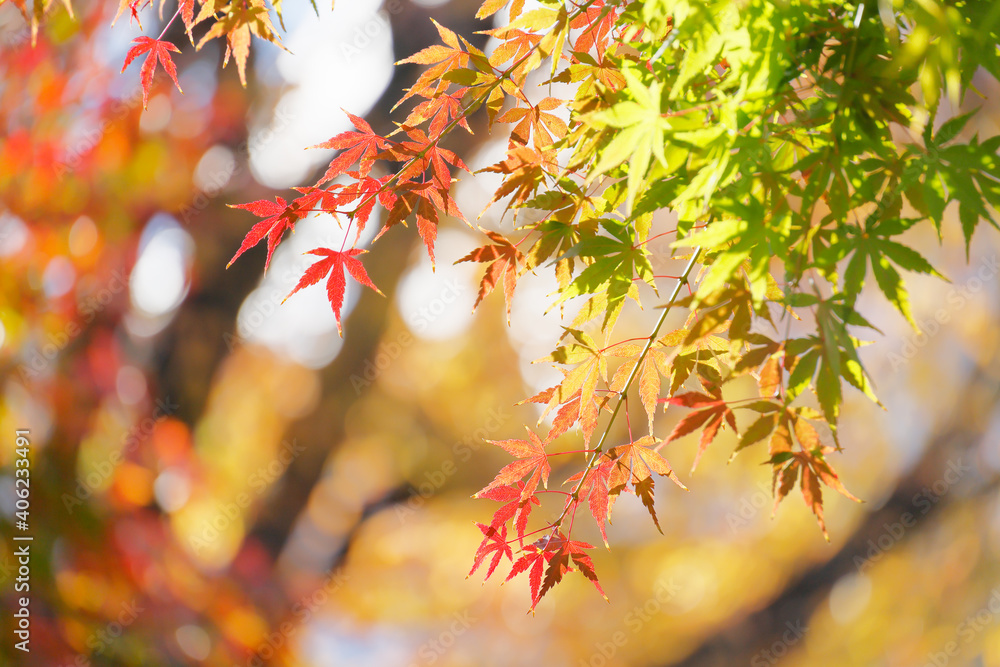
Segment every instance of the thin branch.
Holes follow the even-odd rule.
[[[703,248],[700,246],[695,248],[683,272],[675,284],[674,288],[663,308],[663,312],[653,329],[635,363],[623,387],[618,393],[618,399],[607,425],[582,474],[559,518],[552,525],[553,529],[559,528],[569,508],[579,500],[579,493],[588,476],[599,460],[603,453],[606,440],[625,400],[625,397],[645,358],[655,341],[659,331],[676,301],[683,286],[688,284],[690,274],[700,258]]]

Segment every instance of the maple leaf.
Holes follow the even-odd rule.
[[[797,481],[799,461],[794,458],[789,464],[783,467],[776,465],[774,471],[772,483],[772,492],[774,496],[774,504],[772,510],[772,518],[781,501],[792,489]]]
[[[182,20],[190,37],[192,29],[194,25],[194,8],[195,0],[178,0],[178,3]]]
[[[669,404],[692,408],[697,408],[697,410],[685,416],[675,427],[664,443],[665,444],[694,431],[703,424],[705,425],[692,468],[693,473],[703,453],[714,439],[724,420],[729,424],[733,431],[737,431],[734,413],[729,408],[723,399],[719,390],[715,390],[711,396],[695,392],[691,392],[660,400]]]
[[[470,57],[468,53],[462,50],[458,36],[452,31],[442,26],[435,20],[431,19],[439,33],[445,45],[433,45],[425,48],[413,55],[396,63],[398,65],[409,63],[425,65],[431,65],[418,78],[414,85],[407,89],[407,93],[399,100],[393,108],[401,104],[414,95],[429,93],[447,72],[465,69],[468,65]]]
[[[497,67],[513,59],[516,62],[530,53],[533,48],[542,40],[542,35],[537,34],[514,28],[504,27],[480,32],[483,34],[488,34],[501,41],[488,58],[492,66]]]
[[[511,302],[517,279],[517,264],[523,261],[523,256],[514,245],[500,234],[487,230],[482,230],[494,243],[474,250],[454,263],[473,262],[489,263],[480,284],[478,296],[473,308],[478,307],[479,303],[502,282],[507,312],[508,326],[510,321]]]
[[[550,557],[541,587],[533,598],[532,611],[541,598],[558,583],[562,580],[564,574],[573,570],[573,564],[588,579],[593,583],[604,599],[609,601],[599,582],[591,557],[584,550],[595,548],[586,542],[568,540],[560,534],[553,539],[549,540],[548,548],[554,545],[557,547]]]
[[[643,480],[650,478],[653,472],[668,477],[682,489],[688,490],[673,471],[669,463],[653,447],[658,442],[655,437],[647,435],[627,444],[618,446],[609,451],[609,455],[614,459],[615,465],[609,475],[608,484],[611,490],[622,487],[630,481],[635,485]]]
[[[458,125],[471,134],[472,130],[468,123],[462,99],[468,88],[461,88],[450,93],[433,96],[416,105],[411,111],[402,125],[414,127],[428,120],[433,119],[429,127],[430,134],[439,137],[451,120],[458,120]]]
[[[808,466],[801,466],[801,481],[800,485],[804,501],[815,515],[825,538],[829,543],[829,537],[823,514],[823,506],[822,493],[818,477],[815,474]]]
[[[116,22],[125,11],[127,8],[130,12],[130,25],[132,20],[136,20],[139,24],[140,31],[143,28],[138,16],[138,11],[143,3],[142,0],[120,0],[119,5],[111,25],[113,27]]]
[[[303,288],[315,284],[328,274],[327,295],[337,320],[338,332],[342,337],[341,313],[346,285],[345,270],[359,283],[371,288],[381,295],[380,291],[371,281],[361,261],[357,259],[357,255],[364,253],[362,249],[355,248],[345,251],[335,251],[328,248],[316,248],[305,253],[324,257],[307,269],[295,287],[285,298],[282,303]]]
[[[547,359],[560,364],[568,365],[577,364],[570,370],[561,369],[565,374],[564,380],[554,390],[542,415],[543,417],[556,406],[573,400],[579,394],[579,420],[585,443],[589,443],[596,425],[601,407],[607,402],[607,397],[602,397],[598,401],[597,390],[598,381],[602,380],[607,384],[607,359],[604,353],[590,336],[583,332],[575,329],[566,329],[567,333],[573,336],[577,342],[557,348]]]
[[[494,514],[490,525],[495,528],[505,524],[513,518],[518,537],[522,544],[529,516],[533,505],[540,505],[540,502],[536,496],[524,497],[522,492],[525,486],[524,481],[519,481],[514,485],[500,486],[478,494],[479,497],[504,503]]]
[[[331,162],[328,169],[316,185],[321,185],[346,172],[355,162],[359,162],[358,172],[361,177],[366,176],[370,172],[378,153],[389,145],[388,141],[374,132],[370,125],[363,118],[345,111],[357,131],[345,131],[322,143],[312,146],[312,148],[332,148],[342,151]]]
[[[832,488],[842,495],[856,502],[862,502],[845,488],[835,473],[823,457],[824,453],[834,451],[832,447],[825,447],[820,444],[818,433],[802,416],[790,410],[786,413],[794,419],[794,431],[804,451],[793,453],[789,450],[781,449],[774,454],[769,461],[773,466],[773,487],[775,499],[772,515],[781,501],[794,487],[797,476],[801,473],[800,487],[805,503],[815,515],[826,540],[830,539],[824,521],[821,483]],[[784,437],[788,438],[787,417],[778,428],[784,430]],[[786,446],[783,441],[781,447]]]
[[[574,297],[589,294],[602,295],[604,315],[601,329],[606,331],[613,327],[628,297],[639,303],[639,293],[635,278],[640,278],[655,290],[656,286],[647,250],[644,246],[635,244],[630,226],[606,220],[601,222],[601,226],[610,236],[597,235],[583,239],[570,250],[575,255],[593,259],[588,266],[561,293],[555,303],[562,303]]]
[[[241,83],[246,88],[246,62],[249,56],[251,35],[276,44],[284,50],[269,17],[268,9],[263,0],[238,0],[217,10],[220,15],[215,22],[198,43],[196,50],[200,50],[208,41],[222,36],[226,37],[227,47],[222,67],[227,65],[231,56],[235,58]],[[216,13],[216,2],[206,2],[194,24]]]
[[[546,97],[537,104],[526,107],[513,107],[503,114],[496,120],[505,123],[516,123],[511,135],[511,141],[523,145],[527,145],[530,135],[533,139],[533,146],[540,151],[553,145],[553,139],[560,139],[566,136],[567,127],[564,121],[557,116],[546,112],[560,107],[561,101],[551,97]]]
[[[295,223],[305,216],[308,209],[304,210],[294,203],[290,205],[281,197],[276,197],[276,201],[260,200],[243,204],[228,206],[245,210],[265,219],[255,224],[247,234],[239,249],[227,265],[228,269],[245,251],[255,246],[266,236],[267,240],[267,256],[264,270],[266,272],[275,249],[279,243],[286,229],[294,230]]]
[[[443,198],[431,181],[420,183],[407,181],[397,185],[395,189],[397,197],[389,211],[382,229],[376,237],[378,238],[394,225],[404,222],[411,213],[415,214],[418,232],[424,242],[433,265],[435,260],[434,249],[439,221],[438,211],[464,219],[453,199],[446,192]]]
[[[637,375],[639,382],[639,394],[644,409],[647,414],[649,432],[652,433],[654,417],[661,386],[660,375],[670,375],[669,358],[658,341],[647,351]],[[609,389],[618,393],[624,390],[628,376],[635,367],[635,361],[642,352],[643,346],[630,343],[614,345],[608,352],[609,356],[622,357],[632,360],[631,363],[624,363],[618,367],[609,384]]]
[[[542,538],[524,548],[526,553],[515,561],[506,577],[505,582],[525,571],[529,571],[529,581],[532,603],[532,611],[540,599],[539,591],[545,566],[554,555],[551,551],[546,551],[546,545],[551,542],[551,538]]]
[[[471,174],[471,171],[461,158],[452,151],[439,146],[440,137],[431,138],[420,129],[403,126],[410,140],[404,140],[389,152],[398,160],[406,159],[410,161],[399,173],[399,180],[410,180],[430,169],[432,180],[443,193],[450,189],[451,179],[448,163]]]
[[[580,416],[580,398],[581,394],[577,393],[568,401],[560,407],[552,423],[547,439],[551,440],[568,431],[570,427],[578,421]]]
[[[507,465],[500,471],[492,482],[476,493],[474,497],[480,497],[490,490],[503,485],[508,485],[523,478],[527,474],[531,473],[521,492],[522,500],[533,495],[540,481],[546,485],[551,468],[544,448],[546,443],[540,440],[532,430],[526,429],[529,435],[529,440],[515,439],[488,442],[498,446],[519,459]]]
[[[549,174],[559,171],[556,161],[556,151],[552,150],[539,151],[520,145],[514,145],[508,149],[507,159],[479,171],[504,174],[505,179],[484,208],[479,218],[496,202],[507,195],[514,193],[508,208],[522,205],[533,195]]]
[[[553,404],[547,406],[542,417],[549,412],[552,406],[563,402],[554,419],[546,440],[551,441],[564,433],[580,419],[580,402],[581,392],[579,391],[567,398],[556,395],[561,386],[557,385],[546,389],[533,396],[516,404],[521,405],[528,402],[544,404]],[[607,402],[606,398],[602,404]],[[586,435],[588,441],[590,436]]]
[[[584,28],[577,38],[572,49],[575,52],[585,53],[595,46],[598,58],[602,60],[607,47],[608,38],[617,18],[617,13],[615,8],[607,6],[602,2],[597,2],[589,6],[586,11],[570,22],[570,27],[574,29]]]
[[[504,556],[513,561],[513,552],[506,539],[507,533],[507,527],[504,523],[499,531],[493,526],[488,526],[477,522],[476,524],[485,536],[475,556],[474,564],[467,577],[471,576],[480,566],[488,555],[493,551],[493,556],[484,579],[489,579]]]
[[[176,69],[169,52],[181,53],[178,48],[169,42],[142,36],[133,40],[134,45],[128,52],[122,69],[123,73],[134,59],[143,54],[148,54],[140,70],[140,78],[143,91],[143,109],[147,107],[149,94],[157,60],[162,65],[164,70],[171,78],[179,91],[183,92],[177,80]]]

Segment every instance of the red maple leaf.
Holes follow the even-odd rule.
[[[454,152],[439,146],[440,137],[431,138],[421,129],[404,126],[410,141],[403,141],[390,153],[398,159],[408,159],[408,165],[399,172],[399,180],[409,180],[430,170],[432,180],[443,193],[449,190],[451,183],[449,164],[471,173],[470,169]]]
[[[485,536],[475,556],[474,564],[467,577],[471,576],[480,566],[489,553],[494,551],[485,579],[490,577],[505,555],[508,559],[513,560],[513,552],[506,539],[507,533],[507,527],[505,523],[499,531],[493,526],[488,526],[477,522],[476,524]]]
[[[590,556],[586,554],[585,549],[593,549],[593,546],[585,542],[568,540],[560,534],[555,539],[551,540],[549,546],[556,546],[555,550],[549,561],[544,580],[537,596],[533,601],[532,609],[545,594],[561,581],[564,574],[573,570],[573,564],[588,579],[593,583],[604,599],[608,600],[600,584]]]
[[[600,585],[591,558],[584,550],[595,548],[588,543],[569,540],[560,531],[555,534],[542,538],[525,548],[525,554],[514,563],[506,581],[521,573],[530,569],[529,578],[532,602],[531,608],[532,612],[542,597],[558,583],[562,580],[564,574],[573,570],[575,565],[595,586],[603,597],[607,598]]]
[[[281,197],[276,197],[276,202],[261,200],[243,204],[228,206],[245,210],[265,219],[254,225],[246,236],[240,248],[227,265],[227,268],[233,264],[238,257],[250,248],[255,246],[266,236],[268,240],[267,245],[268,250],[265,266],[265,273],[269,265],[272,256],[286,229],[291,229],[294,233],[294,224],[300,220],[306,213],[296,202],[290,205]]]
[[[356,238],[359,238],[367,223],[377,200],[386,210],[391,209],[395,202],[390,190],[386,186],[392,175],[386,175],[378,179],[367,176],[362,177],[359,172],[348,172],[348,175],[360,179],[342,188],[337,200],[337,205],[345,205],[355,201],[359,202],[352,214],[356,229]]]
[[[507,577],[505,582],[525,571],[529,571],[529,580],[532,603],[531,609],[533,610],[540,598],[539,592],[546,563],[552,558],[553,552],[546,549],[547,544],[554,539],[546,536],[525,547],[525,554],[515,561]]]
[[[547,454],[544,450],[545,443],[539,439],[537,435],[529,429],[529,440],[523,440],[515,439],[489,442],[502,448],[519,459],[507,465],[500,471],[492,482],[478,492],[475,496],[480,497],[487,492],[499,486],[511,484],[522,479],[525,475],[531,473],[521,492],[521,498],[525,499],[533,495],[540,481],[546,485],[551,468],[548,462]]]
[[[500,486],[480,493],[479,497],[504,503],[494,514],[490,525],[495,528],[505,524],[514,517],[515,526],[519,540],[523,542],[529,516],[533,505],[540,505],[538,498],[533,495],[528,498],[524,498],[522,492],[525,486],[523,481],[518,481],[516,485]]]
[[[735,432],[737,431],[735,417],[722,397],[721,392],[716,389],[712,391],[712,397],[698,392],[690,392],[659,400],[661,402],[691,408],[696,408],[696,411],[688,414],[678,423],[663,444],[668,443],[693,431],[705,424],[695,458],[692,467],[693,472],[705,451],[716,435],[725,420]]]
[[[438,212],[465,220],[456,203],[449,193],[434,189],[432,180],[420,183],[402,180],[391,190],[385,189],[378,199],[388,211],[384,224],[375,239],[380,237],[396,224],[405,224],[406,219],[413,213],[416,219],[418,232],[424,242],[433,265],[435,260],[434,250],[439,220]],[[390,193],[390,196],[383,198],[384,193]],[[399,171],[397,178],[403,173]]]
[[[338,332],[342,336],[341,315],[346,285],[345,269],[359,283],[369,287],[381,295],[380,291],[371,281],[361,261],[355,257],[366,251],[356,248],[345,251],[335,251],[328,248],[316,248],[305,253],[324,257],[307,269],[295,287],[285,298],[286,300],[301,289],[315,284],[329,274],[327,285],[327,295],[337,320]]]
[[[142,26],[141,21],[138,16],[138,12],[141,4],[143,4],[142,0],[120,0],[116,14],[112,22],[112,27],[124,12],[126,8],[131,11],[130,23],[134,20],[138,21],[140,30],[142,30]],[[15,1],[15,4],[20,8],[23,3]],[[26,15],[24,11],[21,13]]]
[[[369,124],[363,119],[345,111],[358,131],[346,131],[312,148],[334,148],[342,151],[331,162],[326,172],[316,185],[320,185],[346,172],[355,162],[359,162],[358,170],[361,176],[367,176],[373,165],[378,152],[389,145],[385,139],[374,132]]]
[[[605,7],[604,2],[596,2],[587,8],[586,12],[579,15],[569,24],[572,29],[583,29],[577,38],[572,50],[576,52],[586,53],[596,45],[596,52],[599,60],[603,60],[604,54],[607,48],[608,38],[617,18],[616,10]]]
[[[339,203],[339,191],[345,187],[341,184],[333,184],[326,188],[311,186],[293,188],[303,195],[292,201],[292,206],[303,212],[316,212],[321,211],[335,214],[339,212],[337,207]]]
[[[179,7],[184,25],[190,36],[190,34],[194,24],[194,0],[179,0]]]
[[[133,39],[134,46],[128,51],[122,70],[123,73],[134,59],[147,52],[148,54],[140,70],[140,77],[143,90],[143,108],[147,107],[149,92],[151,88],[155,66],[158,60],[175,84],[180,92],[183,92],[177,80],[176,69],[169,52],[180,53],[179,49],[168,41],[163,41],[144,36]]]

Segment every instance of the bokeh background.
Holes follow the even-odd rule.
[[[418,70],[392,63],[438,40],[430,17],[489,49],[472,0],[341,0],[336,8],[284,2],[284,50],[255,40],[246,90],[214,41],[196,53],[177,24],[167,34],[184,52],[176,57],[183,96],[161,75],[144,113],[136,66],[118,71],[138,26],[123,18],[109,27],[118,3],[75,1],[75,20],[55,2],[35,45],[13,2],[0,4],[0,566],[3,665],[305,665],[567,665],[867,665],[893,667],[1000,664],[1000,234],[982,225],[967,262],[955,219],[939,241],[929,228],[908,236],[952,282],[912,277],[913,310],[925,333],[917,336],[876,293],[865,298],[866,314],[880,329],[863,355],[886,411],[856,393],[848,394],[835,467],[863,505],[827,494],[828,544],[798,496],[789,497],[772,520],[769,472],[753,450],[726,464],[735,441],[725,432],[691,475],[691,437],[665,450],[691,492],[663,485],[656,500],[663,536],[634,497],[619,500],[608,534],[613,548],[594,557],[609,604],[580,576],[571,576],[529,614],[528,582],[466,579],[491,503],[470,499],[509,458],[483,440],[518,437],[539,413],[513,404],[550,383],[557,371],[532,361],[548,353],[561,331],[558,308],[544,316],[555,283],[547,274],[523,279],[508,326],[499,296],[472,313],[479,268],[450,264],[481,242],[462,222],[444,221],[433,272],[413,229],[396,228],[378,241],[365,264],[386,297],[349,287],[342,340],[320,286],[280,303],[309,262],[303,251],[342,239],[331,219],[305,220],[279,249],[265,278],[261,248],[224,269],[255,218],[225,205],[263,198],[315,180],[331,153],[305,149],[349,128],[341,108],[366,117],[379,132],[391,129],[390,108]],[[14,431],[28,428],[31,442],[31,654],[14,650]],[[504,141],[488,136],[479,117],[451,146],[475,169],[503,158]],[[967,131],[990,137],[1000,130],[1000,91],[985,78],[966,108],[983,107]],[[480,212],[496,184],[485,174],[458,184],[457,201],[469,216]],[[620,334],[644,335],[655,314],[626,310]],[[141,14],[146,34],[157,34],[164,22],[150,9]],[[486,227],[511,226],[491,211],[480,222]],[[670,267],[666,243],[655,258]],[[601,544],[593,527],[580,538]]]

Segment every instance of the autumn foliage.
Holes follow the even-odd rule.
[[[940,234],[947,206],[954,201],[967,247],[980,220],[998,226],[990,210],[1000,202],[1000,137],[964,136],[968,113],[943,122],[942,98],[954,108],[964,99],[977,72],[1000,78],[991,1],[967,1],[960,12],[940,1],[886,3],[659,0],[571,2],[487,0],[477,13],[495,44],[489,54],[437,23],[441,43],[400,60],[424,68],[402,99],[396,129],[382,137],[363,118],[347,113],[354,128],[319,145],[337,152],[319,181],[296,188],[296,196],[235,205],[258,217],[231,261],[266,240],[265,271],[277,246],[302,218],[320,211],[357,243],[363,230],[377,219],[381,232],[412,222],[433,261],[438,228],[445,218],[463,221],[486,237],[484,244],[456,261],[484,264],[476,305],[495,291],[502,291],[508,313],[522,275],[553,269],[559,287],[551,306],[579,305],[547,360],[562,372],[562,381],[523,402],[540,405],[542,419],[521,438],[492,442],[512,458],[476,496],[498,504],[490,521],[477,524],[483,538],[469,575],[510,562],[508,579],[527,572],[533,605],[574,569],[601,588],[586,542],[572,539],[578,513],[589,513],[605,539],[615,503],[624,492],[637,496],[659,529],[653,496],[657,477],[686,488],[663,453],[668,444],[690,435],[697,437],[695,465],[723,429],[737,434],[736,454],[753,446],[772,471],[775,506],[797,487],[824,533],[823,486],[853,499],[828,460],[841,448],[837,427],[845,385],[876,399],[857,352],[871,323],[855,307],[865,284],[880,292],[915,328],[902,272],[940,274],[899,236],[927,222]],[[454,183],[471,172],[461,157],[441,144],[453,131],[472,132],[468,118],[484,111],[489,132],[507,137],[506,158],[484,170],[503,178],[489,205],[504,210],[500,229],[484,229],[469,221],[452,198]],[[253,37],[278,42],[265,0],[182,0],[174,8],[190,37],[202,23],[208,27],[194,48],[223,37],[243,81]],[[378,262],[377,236],[371,253],[358,245],[310,250],[316,258],[289,296],[323,279],[339,327],[347,278],[377,291],[362,262]],[[145,102],[158,62],[176,84],[172,43],[139,37],[124,65],[145,54],[141,75]],[[615,334],[619,315],[643,300],[662,314],[647,336],[625,339]],[[677,269],[671,276],[654,274],[649,241],[667,238]],[[570,85],[574,97],[562,100],[548,93],[552,83]],[[684,312],[683,326],[661,332],[669,313]],[[123,0],[118,14],[137,16],[143,2]],[[612,425],[625,417],[628,437],[615,437]],[[790,321],[812,329],[792,336]]]

